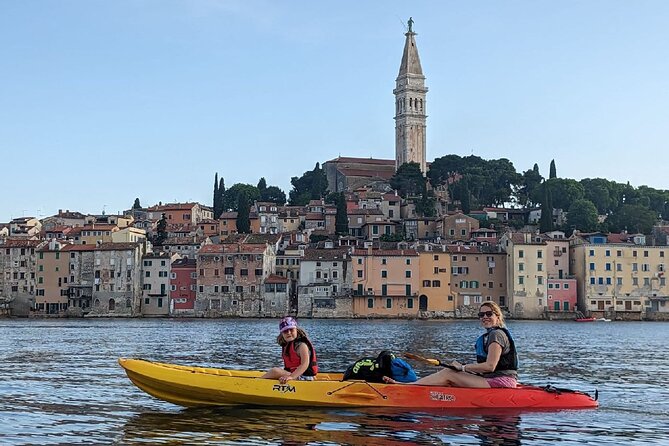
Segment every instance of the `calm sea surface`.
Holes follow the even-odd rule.
[[[185,409],[154,399],[133,386],[117,363],[118,356],[137,357],[181,364],[246,369],[263,369],[280,364],[280,348],[275,344],[277,320],[0,320],[0,444],[25,445],[117,444],[122,445],[306,444],[319,445],[354,444],[375,445],[443,444],[447,445],[642,444],[669,444],[669,323],[600,322],[590,323],[560,322],[509,322],[520,352],[522,382],[552,385],[588,391],[599,390],[601,407],[593,411],[457,413],[444,411],[397,411],[366,409],[273,409],[249,408]],[[482,332],[476,321],[430,321],[300,320],[317,347],[321,369],[341,371],[359,357],[376,355],[380,350],[409,351],[428,356],[472,361],[473,341]],[[436,369],[417,365],[420,375]]]

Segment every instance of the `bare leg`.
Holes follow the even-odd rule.
[[[275,367],[266,372],[263,376],[262,374],[261,378],[266,379],[277,379],[283,376],[287,376],[291,373],[279,367]]]
[[[490,388],[488,382],[482,377],[464,372],[459,372],[444,368],[438,372],[424,377],[411,384],[429,386],[445,386],[456,387],[479,388]],[[385,383],[402,384],[388,377],[383,377]]]

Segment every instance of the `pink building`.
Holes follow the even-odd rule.
[[[577,296],[577,288],[576,279],[555,279],[549,278],[547,281],[548,292],[547,305],[548,312],[572,312],[576,310]]]

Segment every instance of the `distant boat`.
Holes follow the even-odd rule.
[[[597,321],[602,322],[611,322],[611,319],[609,319],[602,317],[603,318],[598,318]]]
[[[596,319],[593,317],[582,317],[574,319],[577,322],[594,322]]]

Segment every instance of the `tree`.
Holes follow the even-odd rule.
[[[549,179],[552,179],[557,178],[555,161],[552,159],[550,164]]]
[[[620,232],[625,230],[631,233],[637,233],[650,234],[654,225],[658,219],[658,213],[639,204],[625,204],[607,218],[609,229],[613,232]]]
[[[575,180],[569,179],[553,178],[544,182],[543,186],[550,188],[551,195],[554,208],[559,209],[569,209],[572,204],[576,201],[584,198],[585,192],[583,186]],[[543,190],[541,190],[542,198],[536,202],[543,202]]]
[[[165,213],[162,213],[161,217],[162,218],[158,220],[156,228],[156,235],[154,239],[154,244],[159,246],[163,244],[167,238],[167,219]]]
[[[541,207],[541,215],[539,224],[540,232],[542,233],[549,232],[553,230],[553,222],[552,218],[553,212],[553,208],[550,188],[544,186],[544,200]]]
[[[469,214],[471,211],[471,196],[470,192],[467,178],[464,178],[458,182],[460,189],[460,199],[461,209],[464,214]]]
[[[267,187],[266,181],[264,177],[261,177],[257,185],[258,190],[262,193]]]
[[[349,231],[348,224],[348,220],[346,202],[345,194],[341,192],[336,200],[336,205],[337,209],[335,221],[335,229],[337,235],[348,235]]]
[[[251,233],[250,222],[250,207],[248,198],[245,192],[241,191],[237,196],[237,218],[236,220],[237,232],[241,234],[247,234]]]
[[[281,206],[286,203],[286,195],[281,189],[276,186],[270,186],[260,191],[261,193],[261,201],[267,202],[271,202]]]
[[[325,196],[327,189],[327,178],[324,170],[320,168],[320,164],[316,163],[315,168],[311,171],[306,172],[300,177],[291,177],[291,184],[293,188],[289,193],[289,201],[291,205],[297,205],[302,206],[307,204],[312,200],[318,200]]]
[[[133,209],[141,209],[140,199],[139,198],[135,198],[132,208]]]
[[[408,162],[410,163],[405,163],[400,166],[389,182],[392,188],[398,191],[398,194],[404,198],[413,197],[421,195],[426,185],[426,179],[423,175],[419,164],[414,162]]]
[[[221,212],[221,201],[218,189],[219,180],[218,179],[218,174],[216,171],[214,180],[213,199],[213,203],[212,203],[214,218],[218,218]]]
[[[522,174],[520,181],[520,185],[516,192],[517,202],[523,206],[531,206],[539,202],[533,200],[539,196],[536,192],[541,186],[542,182],[544,179],[541,175],[537,164],[535,162],[533,169],[528,170]]]
[[[224,179],[221,177],[219,181],[218,191],[217,189],[218,197],[219,211],[218,215],[215,215],[215,218],[219,218],[221,214],[227,210],[225,206],[225,194],[226,190],[225,188]]]
[[[239,196],[243,193],[248,203],[249,207],[255,201],[260,199],[260,191],[254,185],[240,183],[236,183],[224,192],[223,197],[223,210],[231,209],[234,211],[238,211]]]
[[[591,201],[584,199],[578,199],[573,202],[569,208],[567,219],[568,225],[583,232],[592,232],[598,230],[598,216],[596,207]]]

